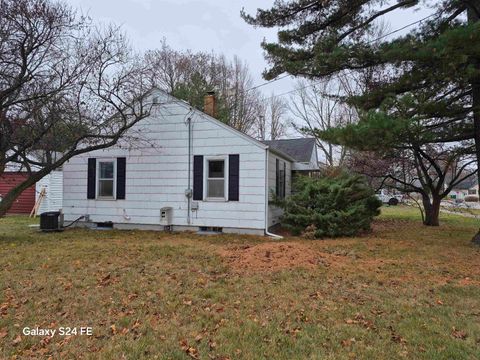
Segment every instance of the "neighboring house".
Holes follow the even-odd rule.
[[[479,196],[479,188],[476,175],[473,175],[458,184],[449,192],[448,197],[450,199],[461,201],[465,200],[465,196]]]
[[[268,202],[272,192],[281,197],[290,195],[292,169],[299,165],[295,159],[285,152],[256,140],[232,128],[201,111],[193,110],[189,104],[174,98],[159,90],[153,90],[150,96],[155,106],[150,116],[137,123],[129,132],[137,137],[141,134],[142,140],[133,144],[128,141],[128,134],[113,148],[95,151],[75,157],[63,165],[63,210],[66,221],[73,221],[83,216],[79,224],[95,227],[154,229],[193,230],[261,234],[268,233],[268,228],[277,223],[280,212]],[[213,95],[207,95],[205,111],[213,115],[215,110],[215,100]]]
[[[308,174],[319,171],[319,163],[316,142],[315,138],[297,138],[295,139],[282,139],[266,141],[261,141],[265,144],[292,157],[295,161],[293,164],[292,171],[297,173]]]
[[[20,195],[13,203],[7,214],[29,214],[33,208],[35,204],[35,186],[31,186],[22,192]],[[25,172],[12,170],[12,171],[9,170],[0,175],[0,199],[4,196],[13,188],[25,180],[29,175]]]

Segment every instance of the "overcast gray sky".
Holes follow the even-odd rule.
[[[261,74],[267,65],[264,59],[260,45],[263,38],[275,39],[276,32],[272,29],[254,28],[243,21],[240,17],[240,11],[243,7],[248,13],[254,13],[258,7],[267,8],[272,5],[273,0],[113,0],[67,0],[73,7],[81,9],[84,13],[88,13],[96,21],[121,25],[136,49],[145,50],[159,47],[161,41],[164,37],[170,46],[177,50],[188,49],[199,51],[209,51],[213,50],[217,53],[222,53],[231,59],[235,54],[248,63],[256,84],[264,83]],[[390,29],[394,30],[425,16],[425,12],[407,11],[403,15],[390,18]],[[261,88],[268,95],[273,92],[277,94],[291,90],[293,86],[293,81],[287,78]]]

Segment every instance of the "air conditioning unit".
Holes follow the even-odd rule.
[[[64,214],[59,211],[48,211],[50,212],[45,212],[40,215],[40,230],[41,230],[45,232],[58,231],[62,231],[64,230],[63,226],[64,218]]]
[[[160,225],[167,226],[171,226],[172,224],[172,220],[173,208],[171,207],[164,207],[160,209]]]

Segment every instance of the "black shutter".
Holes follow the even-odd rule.
[[[196,155],[194,156],[193,167],[193,200],[203,200],[203,156],[201,155]]]
[[[283,190],[282,197],[285,198],[286,194],[286,162],[284,162],[283,180],[283,184],[282,185],[283,187],[282,192]]]
[[[279,168],[279,159],[276,159],[276,184],[275,191],[277,198],[280,194],[280,188],[279,183],[280,179]]]
[[[125,195],[126,193],[125,189],[126,185],[126,158],[124,157],[121,157],[117,158],[117,173],[116,194],[116,199],[125,199]]]
[[[229,178],[228,183],[229,187],[228,194],[228,201],[239,201],[239,154],[233,154],[229,156]]]
[[[88,161],[88,168],[87,189],[87,199],[95,199],[96,195],[96,158],[89,158]]]

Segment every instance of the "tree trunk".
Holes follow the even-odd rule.
[[[476,235],[472,238],[472,242],[477,245],[480,245],[480,228]]]
[[[480,162],[480,76],[477,74],[472,82],[472,106],[473,110],[474,130],[474,136],[476,152],[477,164],[477,169]],[[480,12],[480,0],[473,0],[467,9],[468,23],[475,23],[480,21],[480,17],[478,12]],[[474,66],[477,71],[480,71],[480,60],[476,58],[471,59]],[[480,245],[480,229],[472,240],[476,244]],[[480,170],[477,173],[477,181],[480,186]]]
[[[422,200],[425,213],[424,222],[423,220],[424,225],[429,226],[439,226],[439,220],[440,206],[441,200],[438,196],[434,196],[431,201],[428,196],[423,196]]]

